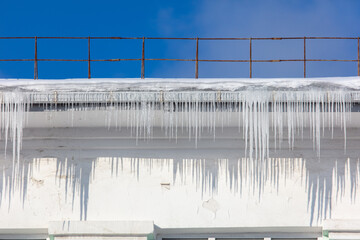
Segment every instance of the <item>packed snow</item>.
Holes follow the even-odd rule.
[[[198,79],[184,79],[180,78],[162,79],[149,78],[145,79],[129,78],[118,79],[114,78],[108,79],[104,78],[94,79],[72,79],[56,80],[0,79],[0,91],[11,91],[15,90],[24,91],[38,91],[42,92],[51,91],[71,91],[92,92],[111,91],[115,92],[120,91],[205,91],[211,91],[215,90],[226,91],[261,90],[276,91],[281,90],[285,91],[302,90],[351,90],[355,91],[360,90],[360,77],[333,77],[331,78],[258,78],[254,79],[244,78],[220,78]]]

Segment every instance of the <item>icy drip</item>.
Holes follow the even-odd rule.
[[[4,153],[6,158],[6,154],[8,146],[8,140],[12,141],[12,150],[13,168],[13,172],[16,172],[18,169],[14,166],[19,166],[15,163],[20,161],[20,152],[22,145],[23,129],[26,122],[26,114],[28,111],[32,101],[31,95],[27,93],[13,92],[5,92],[1,93],[0,112],[0,117],[1,133],[0,138],[4,138],[5,144],[5,149]]]
[[[119,128],[123,125],[130,130],[132,137],[136,138],[136,143],[140,139],[152,140],[154,133],[154,128],[160,122],[160,126],[164,134],[170,139],[178,140],[179,133],[186,134],[196,147],[204,134],[211,134],[216,141],[216,129],[237,125],[245,146],[245,157],[252,159],[265,159],[269,157],[269,150],[272,146],[275,150],[282,147],[285,139],[290,150],[294,148],[297,136],[303,138],[305,129],[309,129],[314,149],[320,158],[321,137],[327,129],[333,134],[334,126],[341,126],[344,133],[344,151],[346,147],[346,124],[350,116],[352,99],[359,100],[359,92],[330,91],[249,91],[229,92],[212,91],[204,92],[106,92],[94,92],[90,93],[82,92],[3,92],[1,98],[1,135],[5,140],[5,149],[9,138],[12,142],[13,159],[19,159],[26,113],[33,104],[39,104],[47,111],[52,111],[65,110],[69,112],[69,119],[73,125],[75,111],[85,112],[96,110],[106,110],[106,114],[98,117],[104,117],[104,125],[109,129],[114,127]]]

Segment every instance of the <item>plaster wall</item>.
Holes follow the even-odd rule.
[[[171,139],[163,133],[159,122],[155,127],[153,139],[137,139],[129,128],[117,128],[107,121],[115,116],[106,117],[106,112],[75,112],[70,113],[60,112],[56,113],[36,112],[29,113],[27,125],[25,129],[19,167],[14,171],[10,143],[5,155],[0,155],[2,170],[0,174],[0,228],[47,228],[49,221],[87,220],[92,221],[152,221],[160,228],[258,227],[295,226],[322,226],[323,219],[357,219],[360,211],[359,185],[360,175],[360,142],[359,113],[351,113],[352,121],[347,124],[346,152],[344,148],[344,131],[340,125],[335,126],[333,137],[330,130],[325,128],[321,141],[320,159],[315,151],[310,129],[306,127],[303,136],[297,135],[295,147],[289,150],[285,135],[281,149],[275,149],[271,138],[270,159],[261,161],[246,158],[244,142],[235,121],[235,116],[230,116],[228,124],[223,128],[218,122],[215,141],[212,133],[203,133],[197,143],[179,128],[177,139]],[[3,138],[0,147],[5,146]]]

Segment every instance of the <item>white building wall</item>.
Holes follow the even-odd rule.
[[[76,220],[99,221],[152,221],[159,229],[176,228],[265,227],[292,227],[323,226],[323,219],[359,219],[360,208],[359,189],[359,179],[360,133],[358,113],[352,113],[352,122],[347,125],[347,149],[344,153],[344,142],[343,129],[336,126],[333,139],[327,129],[321,139],[321,158],[313,148],[313,141],[309,135],[310,129],[305,129],[304,137],[297,136],[294,149],[288,149],[286,136],[281,149],[270,148],[271,159],[263,161],[245,159],[244,144],[237,127],[230,125],[224,128],[218,126],[215,141],[212,134],[203,134],[196,147],[193,139],[189,140],[186,132],[182,134],[180,128],[177,140],[166,137],[160,127],[156,128],[152,140],[137,140],[128,129],[107,128],[103,117],[105,113],[100,111],[91,113],[78,112],[68,113],[30,113],[27,127],[24,131],[23,148],[21,152],[20,167],[16,170],[15,179],[11,179],[12,167],[11,145],[6,156],[1,156],[1,163],[4,167],[0,174],[0,228],[47,228],[50,221],[72,221]],[[3,140],[0,145],[4,146]]]

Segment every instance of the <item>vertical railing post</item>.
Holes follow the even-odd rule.
[[[90,47],[90,39],[91,39],[89,35],[88,40],[88,79],[92,78],[91,77],[91,62]]]
[[[304,37],[303,44],[303,56],[304,58],[303,62],[304,78],[306,78],[306,37]]]
[[[35,50],[34,65],[34,80],[38,79],[38,67],[37,52],[37,38],[35,35]]]
[[[197,36],[196,41],[196,51],[195,66],[195,79],[198,79],[198,51],[199,43],[199,39]]]
[[[358,36],[358,76],[360,76],[360,41]]]
[[[142,42],[142,53],[141,68],[141,79],[144,79],[145,77],[145,37],[143,37]]]
[[[252,78],[252,38],[250,38],[249,45],[249,77]]]

